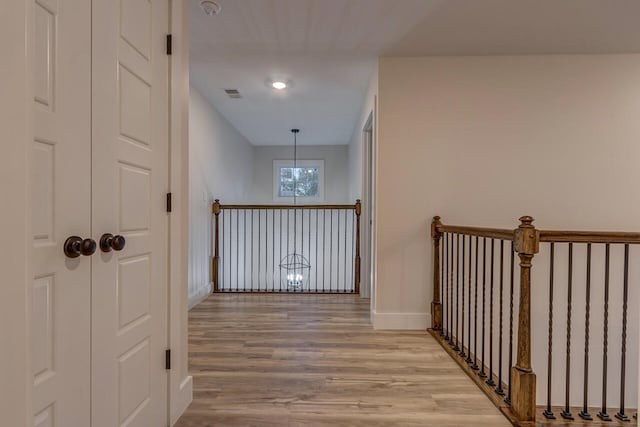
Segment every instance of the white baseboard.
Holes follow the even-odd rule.
[[[212,288],[210,284],[204,286],[199,289],[194,293],[189,296],[189,304],[188,308],[189,310],[201,302],[205,299],[211,294]]]
[[[186,410],[192,401],[193,397],[193,383],[192,376],[187,376],[181,384],[180,383],[179,392],[175,404],[175,411],[173,411],[170,426],[174,426],[180,417]]]
[[[382,313],[374,311],[372,313],[373,328],[379,330],[425,330],[431,326],[431,313]]]

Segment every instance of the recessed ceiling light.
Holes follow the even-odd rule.
[[[282,90],[286,88],[287,87],[287,83],[282,81],[275,81],[273,82],[272,83],[272,87],[277,90]]]

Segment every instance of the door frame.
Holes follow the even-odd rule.
[[[377,103],[377,96],[374,96],[373,107],[366,119],[362,129],[361,149],[362,157],[362,197],[364,215],[363,242],[364,261],[363,265],[364,275],[364,283],[368,290],[367,296],[370,298],[370,308],[371,322],[375,313],[376,301],[376,285],[377,281],[376,256],[376,195],[377,157],[376,107]]]
[[[172,54],[169,59],[170,96],[169,101],[170,109],[169,116],[170,124],[169,147],[169,186],[172,196],[172,211],[169,218],[168,284],[169,282],[168,309],[168,343],[171,350],[171,367],[168,384],[168,419],[171,426],[175,423],[192,401],[192,377],[188,372],[188,282],[189,190],[188,184],[189,168],[188,160],[189,122],[189,0],[170,0],[170,32],[172,36]]]
[[[33,27],[33,2],[21,0],[3,0],[3,12],[0,16],[0,36],[6,41],[0,71],[0,85],[3,96],[0,100],[0,127],[3,131],[0,160],[0,194],[2,199],[10,203],[11,208],[3,210],[0,223],[3,239],[7,244],[0,248],[0,270],[2,274],[0,289],[0,335],[3,351],[0,366],[0,377],[2,381],[0,388],[0,412],[3,424],[19,426],[33,425],[30,322],[31,316],[31,258],[30,220],[28,176],[30,172],[29,149],[33,138],[32,119],[34,87],[30,72],[33,68],[32,49],[33,38],[28,29]]]
[[[361,296],[367,298],[374,298],[371,291],[371,286],[372,282],[371,277],[371,251],[372,247],[371,230],[371,225],[373,220],[371,193],[372,188],[371,171],[371,162],[372,158],[371,153],[373,138],[373,111],[368,115],[362,130],[361,148],[362,156],[362,204],[363,208],[362,221],[363,225],[361,238],[362,242],[363,262],[363,268],[361,292]]]

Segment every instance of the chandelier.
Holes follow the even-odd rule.
[[[311,266],[307,258],[297,252],[297,209],[296,211],[297,197],[298,172],[297,165],[297,134],[301,131],[298,129],[291,129],[294,138],[293,175],[294,187],[293,191],[294,219],[293,244],[293,251],[282,258],[279,265],[283,284],[287,290],[294,291],[303,291],[308,284],[309,280]]]

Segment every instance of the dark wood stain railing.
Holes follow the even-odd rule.
[[[578,231],[566,231],[540,230],[540,242],[554,242],[577,243],[594,243],[627,244],[640,244],[640,233],[632,232],[600,232]]]
[[[352,210],[355,216],[354,244],[355,248],[355,252],[353,263],[354,293],[359,294],[360,290],[361,274],[360,237],[362,205],[360,199],[356,200],[355,204],[308,204],[292,205],[270,204],[221,204],[219,199],[215,199],[212,208],[212,213],[214,217],[214,254],[212,258],[212,268],[211,268],[213,287],[213,292],[220,292],[220,245],[219,241],[220,231],[220,215],[224,210],[251,211],[255,210],[259,211],[310,210],[324,211],[341,210]],[[325,290],[321,293],[327,293]]]
[[[299,209],[297,210],[306,209],[318,210],[327,209],[355,209],[356,205],[353,204],[349,205],[344,204],[326,205],[271,205],[267,204],[251,205],[243,205],[233,204],[225,205],[219,204],[218,200],[213,204],[218,203],[221,210],[231,210],[235,209],[248,210],[288,210]]]
[[[573,244],[587,244],[587,260],[584,366],[584,404],[578,415],[584,420],[592,420],[587,403],[587,393],[589,353],[589,312],[593,304],[590,299],[591,287],[591,248],[593,244],[604,244],[606,249],[604,319],[604,346],[602,407],[597,415],[603,421],[611,421],[606,405],[609,295],[609,247],[615,244],[624,245],[624,281],[623,285],[621,371],[620,376],[620,405],[615,417],[622,421],[629,421],[630,417],[625,412],[625,373],[627,338],[627,322],[629,275],[629,245],[640,244],[640,233],[624,232],[536,230],[531,216],[521,216],[518,228],[508,229],[445,225],[437,215],[431,223],[431,235],[433,242],[433,296],[431,304],[432,322],[431,334],[436,337],[444,348],[515,425],[532,425],[538,412],[544,416],[545,422],[552,422],[556,419],[551,406],[551,374],[553,324],[554,244],[568,243],[568,291],[566,335],[566,402],[560,413],[564,423],[574,420],[569,402],[571,347],[571,337]],[[549,341],[536,344],[548,346],[547,405],[543,411],[536,406],[536,375],[532,367],[531,316],[532,262],[539,249],[540,243],[550,243]],[[494,296],[494,240],[499,240],[500,268],[499,335],[498,376],[493,375],[493,345],[490,346],[487,375],[484,347],[486,310],[485,306],[487,259],[490,258],[489,305],[490,321],[489,342],[493,344]],[[504,267],[504,242],[512,243],[510,288],[508,362],[510,369],[507,384],[502,383]],[[514,254],[518,255],[520,271],[519,301],[514,305]],[[472,287],[472,247],[475,243],[475,288]],[[481,363],[478,367],[478,325],[482,335]],[[462,284],[462,340],[459,340],[460,324],[460,284]],[[467,347],[465,350],[465,292],[467,296]],[[471,328],[472,296],[474,296],[474,310],[475,322],[473,334]],[[517,339],[513,344],[514,314],[517,314]],[[460,237],[462,237],[462,269],[460,270]],[[481,308],[477,308],[479,291],[482,295]],[[481,311],[482,323],[478,324],[478,316]],[[487,239],[491,241],[487,257]],[[512,354],[515,343],[515,364]],[[465,257],[469,263],[465,271]]]

